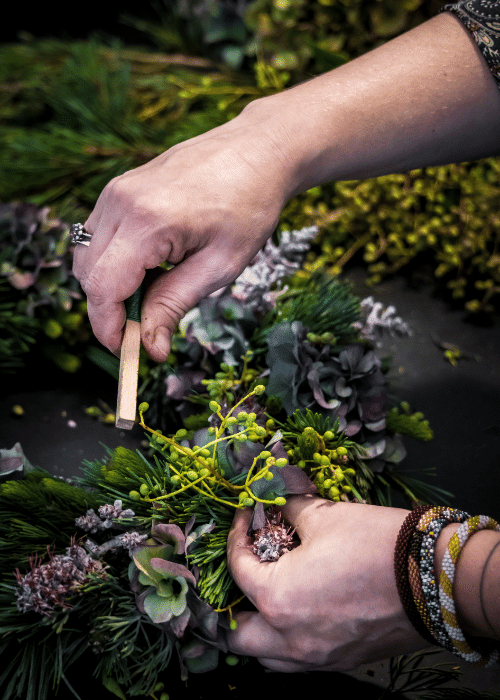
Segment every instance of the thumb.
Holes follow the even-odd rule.
[[[165,361],[170,351],[172,337],[180,321],[199,301],[220,288],[232,282],[240,274],[240,270],[230,266],[227,259],[218,253],[210,255],[205,248],[193,254],[170,270],[162,274],[154,281],[146,292],[142,307],[141,330],[142,343],[150,356],[159,363]]]

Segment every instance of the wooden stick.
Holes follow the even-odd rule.
[[[115,427],[130,430],[133,426],[136,419],[138,376],[139,358],[141,339],[140,334],[140,322],[128,319],[126,322],[123,340],[121,349],[116,417]]]

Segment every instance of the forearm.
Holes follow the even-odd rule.
[[[444,13],[376,49],[330,72],[278,94],[257,100],[249,105],[241,116],[254,122],[274,139],[279,158],[287,164],[285,186],[289,197],[325,181],[363,179],[425,166],[467,161],[500,153],[500,93],[485,61],[467,29],[450,13]]]
[[[458,562],[453,589],[459,621],[463,630],[472,636],[496,639],[500,638],[500,597],[498,593],[500,581],[500,546],[496,547],[500,540],[500,532],[483,530],[474,534],[466,544]],[[441,563],[450,539],[459,526],[458,524],[449,524],[441,533],[436,543],[435,556],[435,572],[438,581],[441,571]]]

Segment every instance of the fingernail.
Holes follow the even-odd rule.
[[[158,327],[155,332],[154,343],[159,352],[166,358],[169,352],[169,343],[170,345],[169,335],[165,327]]]

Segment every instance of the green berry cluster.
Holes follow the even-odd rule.
[[[220,366],[220,371],[216,372],[213,379],[205,379],[200,382],[207,387],[207,393],[212,400],[222,402],[233,403],[235,399],[235,394],[241,392],[242,389],[246,391],[252,388],[252,384],[256,382],[259,374],[258,370],[249,367],[254,355],[251,350],[247,350],[246,354],[241,356],[243,363],[243,367],[240,374],[237,373],[237,367],[222,362]]]
[[[347,465],[349,464],[347,449],[341,446],[334,450],[327,451],[325,454],[315,453],[313,459],[317,466],[310,468],[313,475],[313,482],[316,486],[320,495],[334,501],[346,500],[351,498],[353,490],[353,486],[351,481],[356,474],[356,470]]]
[[[348,500],[364,500],[357,488],[356,478],[357,474],[356,469],[351,465],[355,464],[354,458],[357,453],[355,449],[351,449],[351,442],[341,435],[332,430],[327,430],[322,434],[309,425],[302,432],[296,436],[296,445],[288,449],[289,458],[298,466],[306,471],[316,486],[320,495],[333,501]]]
[[[327,332],[320,334],[309,332],[307,335],[307,339],[311,344],[324,345],[328,344],[334,346],[337,342],[337,338],[331,332]]]
[[[218,450],[218,446],[225,442],[232,443],[256,442],[268,437],[272,431],[271,420],[265,428],[257,423],[257,413],[239,410],[240,406],[265,392],[265,385],[257,385],[223,416],[221,404],[214,400],[209,401],[209,407],[220,423],[219,427],[211,426],[208,430],[209,441],[201,446],[190,447],[188,441],[193,435],[185,429],[180,429],[171,437],[164,436],[161,431],[151,429],[145,424],[143,414],[150,407],[145,401],[139,405],[140,425],[150,433],[152,446],[163,454],[167,460],[169,477],[165,477],[164,484],[153,483],[146,474],[138,491],[132,491],[128,494],[132,500],[145,500],[151,502],[164,502],[190,489],[212,500],[237,508],[252,506],[259,502],[269,505],[283,505],[287,502],[284,497],[279,495],[269,499],[259,497],[252,491],[252,485],[261,478],[270,482],[273,478],[272,469],[285,467],[289,461],[285,458],[275,458],[269,451],[265,450],[255,457],[247,472],[244,484],[238,483],[230,469],[222,464]]]

